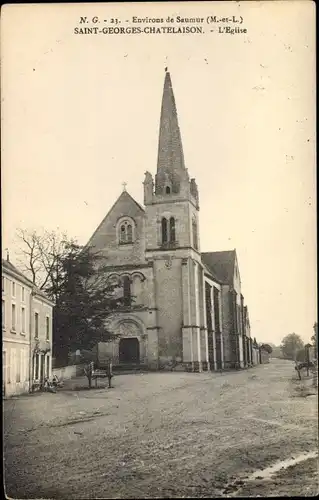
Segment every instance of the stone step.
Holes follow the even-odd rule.
[[[124,363],[126,364],[113,365],[112,368],[113,372],[117,372],[130,371],[134,372],[141,371],[146,371],[148,368],[146,364],[140,364],[128,363]]]

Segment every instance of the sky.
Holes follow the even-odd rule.
[[[225,2],[145,4],[83,4],[7,5],[2,10],[1,30],[2,66],[2,256],[9,249],[12,262],[17,263],[17,228],[59,230],[85,244],[123,189],[122,183],[126,181],[128,192],[142,204],[144,171],[156,172],[159,123],[165,66],[169,67],[176,101],[186,166],[198,183],[200,200],[200,235],[202,251],[237,250],[243,293],[249,309],[252,333],[259,341],[278,344],[285,335],[295,332],[306,341],[310,339],[317,316],[316,276],[315,65],[315,9],[313,2]],[[105,18],[116,17],[132,26],[132,16],[147,17],[205,17],[216,14],[220,16],[242,16],[246,34],[219,34],[204,23],[204,33],[171,35],[74,35],[80,16]]]

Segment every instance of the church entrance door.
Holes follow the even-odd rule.
[[[120,339],[119,348],[119,363],[134,363],[138,364],[140,362],[140,358],[139,339],[130,337],[132,338],[124,338]]]

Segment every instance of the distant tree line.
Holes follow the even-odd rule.
[[[302,339],[297,333],[292,333],[285,336],[282,340],[280,346],[276,346],[275,344],[261,344],[260,348],[261,347],[268,351],[274,357],[295,360],[300,362],[305,361],[305,345]],[[316,353],[318,353],[318,326],[317,321],[314,325],[314,334],[312,335],[310,345],[314,348]],[[269,347],[271,350],[270,352]]]
[[[301,362],[306,361],[306,346],[312,346],[317,354],[318,350],[318,338],[317,323],[315,323],[314,328],[314,334],[311,338],[311,343],[305,344],[304,343],[300,336],[295,333],[292,333],[284,337],[281,343],[280,349],[281,349],[283,357],[287,359],[290,359]]]
[[[311,338],[312,343],[315,349],[316,354],[318,355],[318,324],[319,323],[315,322],[313,328],[314,329],[314,333],[312,337]]]

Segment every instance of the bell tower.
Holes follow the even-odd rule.
[[[206,344],[201,345],[200,334],[203,301],[204,273],[201,260],[198,224],[199,202],[198,188],[195,179],[190,179],[185,163],[174,93],[170,74],[166,68],[161,109],[156,175],[154,180],[150,172],[145,172],[144,187],[144,200],[146,216],[145,236],[146,240],[146,259],[153,264],[158,326],[159,356],[159,364],[165,366],[172,358],[193,370],[201,369],[204,360],[207,367],[208,354],[203,354]]]
[[[144,201],[149,222],[148,227],[151,233],[148,233],[147,250],[164,249],[176,249],[182,247],[199,251],[199,242],[194,240],[195,235],[198,240],[198,230],[193,231],[194,225],[198,226],[199,196],[195,179],[190,179],[185,165],[184,156],[175,100],[170,73],[166,71],[165,76],[160,119],[157,165],[157,170],[154,181],[150,172],[145,172],[144,189]],[[167,238],[165,234],[165,223],[161,219],[167,219]],[[169,228],[170,223],[176,230],[171,234]],[[170,221],[174,217],[174,222]]]

